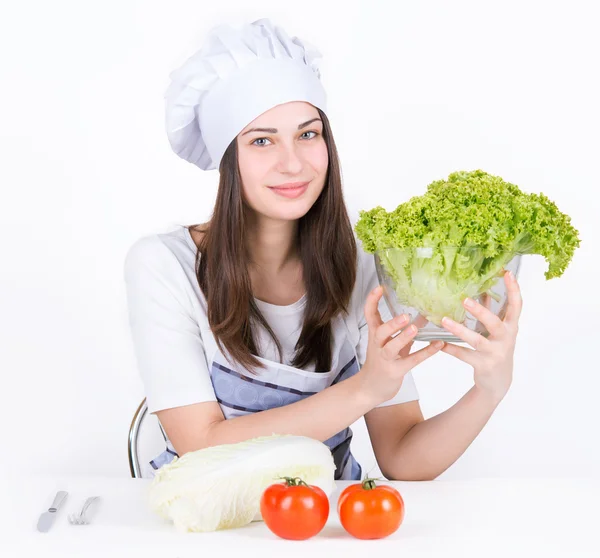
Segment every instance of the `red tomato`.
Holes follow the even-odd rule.
[[[286,482],[274,484],[266,488],[261,498],[260,505],[261,514],[266,524],[273,533],[284,539],[299,540],[308,539],[321,531],[327,521],[329,513],[329,501],[327,496],[320,487],[307,484],[299,478],[284,477]]]
[[[387,485],[376,486],[374,480],[367,478],[361,483],[351,485],[344,489],[339,498],[337,509],[341,523],[345,530],[353,536],[360,539],[378,539],[388,536],[396,531],[404,519],[405,509],[404,502],[399,492],[391,486]]]

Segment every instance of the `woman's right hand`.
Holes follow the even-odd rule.
[[[414,323],[407,327],[409,317],[405,315],[398,316],[384,323],[378,309],[378,303],[383,291],[380,285],[370,293],[365,304],[365,315],[368,326],[368,343],[366,359],[360,371],[363,387],[377,404],[393,398],[400,389],[405,375],[418,364],[435,354],[443,347],[444,343],[440,341],[433,342],[426,347],[411,354],[409,352],[418,329]],[[391,336],[405,327],[403,332],[393,338]]]

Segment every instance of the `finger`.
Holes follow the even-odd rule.
[[[420,313],[419,313],[413,321],[414,325],[415,325],[419,328],[421,328],[425,326],[428,322],[427,318]]]
[[[425,326],[428,322],[427,318],[421,314],[418,314],[411,323],[419,329]],[[405,345],[399,353],[402,357],[408,356],[410,349],[415,341],[413,340],[407,345]],[[392,336],[388,336],[381,344],[380,346],[382,346],[389,342]],[[408,321],[403,321],[399,324],[401,328],[410,321],[410,316],[408,316]]]
[[[445,343],[441,341],[434,341],[427,346],[411,354],[407,358],[403,359],[409,366],[409,370],[413,368],[438,352],[444,348]]]
[[[486,292],[481,295],[480,300],[480,304],[485,308],[490,311],[491,311],[492,297]]]
[[[508,306],[504,321],[512,326],[516,326],[522,311],[522,297],[520,287],[517,280],[514,275],[507,272],[504,277],[507,288]]]
[[[491,302],[492,298],[487,293],[483,293],[479,299],[480,304],[489,310],[491,310]],[[475,332],[482,334],[485,332],[487,333],[485,326],[481,321],[477,320],[473,328]]]
[[[392,339],[383,346],[384,357],[389,360],[394,360],[400,358],[400,351],[405,348],[406,345],[412,341],[418,330],[413,324],[403,330],[399,335]]]
[[[409,315],[403,314],[395,317],[377,328],[374,338],[376,345],[381,348],[391,339],[392,335],[398,332],[401,328],[409,323]]]
[[[365,316],[369,330],[374,334],[378,327],[384,324],[378,309],[378,304],[383,292],[381,285],[369,292],[364,309]]]
[[[466,298],[463,302],[464,307],[476,318],[484,325],[489,333],[497,337],[502,336],[505,331],[504,325],[498,316],[497,316],[487,308],[470,298]]]
[[[414,343],[414,339],[408,343],[399,351],[399,355],[401,358],[405,358],[409,356],[410,352],[411,349]]]
[[[441,349],[443,352],[455,357],[470,365],[474,367],[477,365],[477,360],[478,360],[476,351],[472,349],[455,345],[455,344],[446,342],[443,348]]]
[[[476,350],[480,350],[486,347],[490,342],[481,335],[465,326],[454,321],[447,317],[442,318],[442,326],[449,331],[470,345]]]

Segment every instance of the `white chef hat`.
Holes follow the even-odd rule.
[[[221,25],[211,30],[202,48],[177,69],[170,73],[171,82],[165,93],[167,133],[171,146],[177,155],[205,170],[217,169],[224,153],[230,143],[247,124],[274,106],[292,101],[306,101],[326,112],[326,93],[320,80],[319,63],[322,55],[315,47],[297,37],[290,38],[283,29],[265,18],[235,29],[228,25]]]

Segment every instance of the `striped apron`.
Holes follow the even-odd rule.
[[[215,394],[225,419],[233,418],[294,403],[315,394],[352,376],[359,371],[357,355],[353,344],[350,340],[348,327],[343,318],[339,315],[332,323],[335,350],[332,369],[324,372],[307,371],[257,356],[258,360],[266,365],[266,369],[258,369],[256,375],[251,375],[244,369],[233,369],[218,349],[207,321],[201,324],[201,333],[207,355],[212,354],[209,367],[211,379]],[[351,428],[347,427],[323,442],[330,448],[336,467],[334,478],[338,480],[361,480],[362,468],[352,454],[350,446],[353,435]],[[157,469],[173,460],[178,455],[167,436],[165,450],[149,462],[149,467],[145,468],[145,476],[153,477]]]

